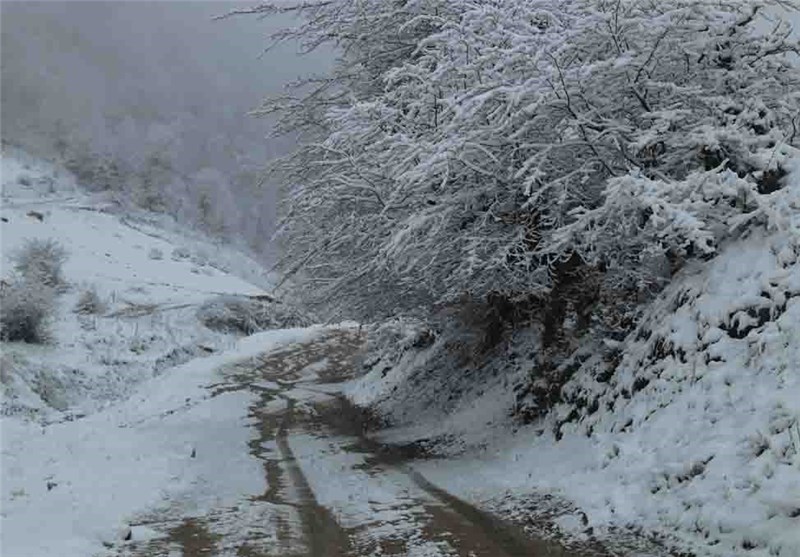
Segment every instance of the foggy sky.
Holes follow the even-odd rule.
[[[265,96],[280,92],[285,83],[302,75],[324,70],[328,62],[322,54],[310,58],[297,56],[294,45],[285,45],[258,57],[270,43],[269,34],[280,26],[295,23],[289,18],[260,20],[254,17],[237,17],[214,22],[213,17],[253,2],[157,2],[149,1],[107,2],[87,1],[7,2],[0,4],[2,35],[1,121],[3,139],[48,152],[55,134],[68,134],[70,142],[87,142],[97,151],[107,151],[136,162],[155,149],[170,151],[178,168],[187,174],[216,172],[221,179],[246,167],[252,168],[290,147],[290,140],[264,139],[270,130],[269,122],[247,115]],[[274,196],[259,200],[261,212],[274,219]],[[270,223],[262,222],[259,227],[267,229]],[[251,235],[263,232],[250,230]]]

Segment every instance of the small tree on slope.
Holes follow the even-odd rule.
[[[784,165],[798,143],[800,75],[790,56],[799,51],[788,24],[769,0],[528,0],[444,2],[433,0],[335,0],[327,2],[266,4],[248,12],[298,11],[305,15],[305,24],[279,34],[278,40],[296,38],[309,50],[333,42],[340,56],[330,75],[304,81],[288,96],[266,102],[262,112],[280,114],[279,132],[295,132],[301,141],[298,149],[275,166],[287,185],[281,234],[287,251],[282,270],[297,277],[309,294],[332,309],[360,317],[374,317],[468,296],[551,297],[559,290],[559,268],[594,268],[604,283],[635,294],[658,278],[641,269],[642,262],[664,256],[674,262],[697,255],[711,255],[727,233],[783,186]]]

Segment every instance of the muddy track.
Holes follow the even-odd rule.
[[[294,455],[287,439],[294,418],[294,401],[289,398],[282,423],[277,433],[276,442],[291,479],[294,488],[300,500],[298,506],[307,545],[309,557],[339,557],[353,554],[346,531],[340,527],[329,511],[319,504]]]
[[[287,407],[275,436],[276,443],[286,464],[294,486],[303,501],[301,512],[309,556],[360,555],[349,541],[350,532],[338,525],[329,511],[319,505],[307,480],[292,451],[289,440],[292,430],[307,431],[326,437],[334,435],[348,439],[346,449],[366,455],[362,468],[376,475],[390,468],[405,474],[413,483],[430,496],[431,501],[420,502],[426,516],[420,525],[425,537],[448,545],[452,554],[468,557],[541,556],[565,557],[571,554],[556,544],[532,539],[517,527],[506,523],[449,494],[432,484],[410,466],[413,459],[424,456],[418,446],[385,446],[371,439],[366,433],[373,427],[373,418],[362,410],[353,406],[343,396],[333,395],[326,401],[312,405],[310,413],[297,416],[294,400],[287,397]],[[349,376],[352,355],[358,347],[351,337],[327,339],[324,347],[315,347],[300,354],[291,352],[277,355],[280,362],[270,358],[261,365],[266,377],[275,377],[275,372],[280,369],[282,389],[278,396],[290,396],[295,372],[323,358],[329,361],[323,379],[329,383],[343,380]],[[406,554],[403,542],[388,543],[383,542],[379,550],[381,555]]]
[[[547,557],[567,557],[577,555],[554,543],[532,538],[521,529],[475,507],[431,483],[412,466],[414,460],[426,457],[425,450],[417,445],[384,445],[367,436],[371,417],[341,396],[337,396],[332,400],[318,406],[314,421],[318,427],[333,433],[350,436],[353,440],[348,449],[366,454],[363,469],[378,473],[390,468],[405,474],[412,482],[431,497],[436,503],[424,505],[430,519],[423,527],[428,538],[447,541],[459,556],[515,557],[520,556]]]
[[[243,389],[257,394],[248,412],[256,434],[249,444],[251,454],[262,462],[267,487],[264,493],[201,516],[181,516],[181,509],[164,509],[139,520],[164,536],[147,542],[127,544],[119,554],[132,557],[182,556],[303,557],[354,557],[362,555],[458,556],[463,557],[579,557],[554,543],[530,538],[520,527],[508,524],[433,485],[413,468],[413,460],[426,457],[418,446],[384,446],[367,435],[373,424],[372,417],[336,393],[335,384],[351,377],[354,358],[363,340],[355,331],[335,331],[313,342],[276,349],[254,363],[244,363],[225,370],[226,381],[211,388],[211,396]]]

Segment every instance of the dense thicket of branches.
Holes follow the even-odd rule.
[[[782,186],[786,163],[800,140],[800,75],[792,58],[798,51],[788,23],[777,15],[788,6],[767,0],[392,0],[335,0],[315,2],[265,4],[246,13],[301,12],[304,23],[279,35],[277,39],[298,39],[308,51],[332,42],[341,56],[332,74],[303,82],[292,94],[266,102],[261,111],[280,115],[280,131],[297,133],[303,143],[275,166],[287,186],[281,232],[286,252],[282,270],[295,277],[311,298],[342,314],[371,318],[441,302],[501,295],[508,300],[552,297],[567,272],[591,275],[621,295],[641,299],[689,257],[711,255],[734,227],[770,220],[768,205]]]

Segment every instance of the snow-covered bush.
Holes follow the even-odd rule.
[[[175,261],[186,260],[191,256],[191,252],[188,248],[181,246],[174,248],[171,254],[171,259]]]
[[[253,297],[230,295],[223,295],[212,299],[204,303],[198,310],[197,315],[199,320],[209,329],[225,332],[249,335],[262,330],[307,326],[309,322],[307,318],[298,311],[281,302]]]
[[[94,315],[103,313],[106,309],[106,305],[94,287],[90,287],[83,291],[80,295],[74,309],[75,312],[81,314],[92,314]]]
[[[4,341],[19,341],[29,343],[42,343],[47,341],[49,337],[48,325],[55,309],[53,289],[39,283],[32,283],[26,280],[17,280],[0,290],[0,338]]]
[[[61,244],[52,239],[43,240],[37,239],[30,239],[14,254],[13,258],[16,269],[30,285],[39,284],[51,288],[62,288],[65,284],[62,270],[63,264],[67,258],[67,252]]]
[[[206,252],[202,250],[198,250],[192,254],[190,259],[192,263],[193,263],[199,267],[203,267],[209,264],[209,256]]]
[[[383,322],[368,331],[366,345],[363,351],[364,367],[370,368],[378,360],[384,360],[395,364],[403,354],[410,350],[423,350],[433,345],[437,338],[436,332],[425,323],[414,319],[391,319]]]
[[[163,258],[163,252],[161,249],[153,247],[149,250],[148,254],[148,258],[152,260],[162,260]]]
[[[643,264],[668,258],[673,272],[684,258],[713,255],[726,234],[764,221],[748,215],[784,186],[785,162],[798,144],[797,115],[800,111],[800,73],[789,57],[798,50],[788,21],[781,19],[770,0],[617,0],[512,0],[505,2],[345,0],[334,2],[266,3],[249,11],[262,14],[295,10],[306,15],[306,23],[278,34],[278,39],[298,39],[310,50],[328,42],[340,47],[339,63],[328,77],[300,84],[296,94],[267,101],[262,111],[280,116],[278,130],[295,132],[302,146],[274,166],[288,187],[281,231],[287,254],[279,267],[320,304],[341,313],[370,318],[499,292],[510,300],[539,296],[562,318],[561,306],[574,303],[560,294],[558,265],[572,259],[572,275],[602,275],[591,287],[624,293],[625,308],[664,285],[662,273],[643,273]]]
[[[102,154],[92,153],[87,145],[79,143],[72,143],[67,146],[71,154],[67,157],[64,163],[66,168],[73,173],[83,186],[91,191],[124,191],[132,179],[132,170],[122,165],[108,154]]]

